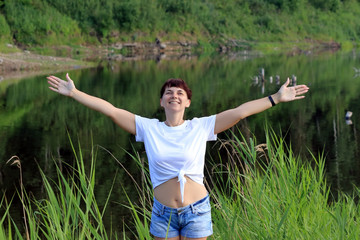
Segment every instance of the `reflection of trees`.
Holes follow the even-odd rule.
[[[359,158],[358,140],[357,134],[358,134],[356,125],[347,125],[344,116],[345,111],[342,106],[339,110],[339,107],[338,107],[335,115],[333,121],[333,144],[332,155],[329,159],[329,174],[333,180],[332,182],[333,186],[333,189],[348,192],[352,192],[353,184],[358,185],[359,183],[358,173],[360,169]],[[357,103],[354,105],[358,105]]]
[[[184,61],[140,62],[124,62],[113,68],[104,65],[96,69],[76,71],[69,73],[79,89],[107,100],[117,106],[147,117],[163,118],[163,114],[159,104],[159,91],[163,82],[170,77],[177,77],[185,79],[193,90],[192,104],[185,115],[189,118],[214,114],[249,100],[265,96],[278,90],[276,82],[270,83],[269,77],[279,75],[283,84],[287,76],[296,75],[298,84],[308,83],[311,89],[304,100],[279,105],[265,112],[241,121],[238,126],[246,137],[255,135],[259,143],[265,142],[264,130],[265,120],[277,133],[281,134],[290,142],[294,152],[309,157],[308,148],[315,153],[324,149],[328,159],[328,165],[332,176],[349,177],[347,181],[355,181],[353,171],[360,169],[355,160],[359,154],[358,145],[353,143],[358,139],[357,123],[360,100],[358,96],[359,84],[353,78],[353,68],[356,59],[343,55],[323,55],[321,56],[271,56],[243,61],[222,59],[215,57]],[[108,119],[100,114],[82,106],[72,100],[58,95],[48,90],[44,77],[25,80],[7,87],[5,94],[0,95],[1,110],[0,115],[0,159],[8,159],[12,154],[22,155],[25,184],[37,184],[35,179],[26,182],[26,179],[34,178],[34,170],[26,173],[26,169],[37,170],[35,160],[43,167],[47,169],[49,174],[54,173],[52,162],[53,158],[71,162],[73,154],[69,144],[67,131],[75,143],[79,139],[83,148],[84,159],[89,159],[91,145],[100,145],[108,150],[122,162],[128,170],[136,175],[135,165],[125,153],[123,148],[131,152],[134,138],[120,129]],[[131,182],[105,150],[97,149],[97,193],[99,198],[106,198],[106,186],[111,186],[113,178],[118,170],[115,186],[127,186]],[[260,67],[264,67],[266,75],[264,85],[254,86],[251,79]],[[353,118],[354,124],[350,127],[344,124],[342,113],[346,109],[351,109],[354,113]],[[121,188],[117,188],[113,195],[115,202],[127,201],[122,197]],[[333,173],[335,158],[342,176]],[[336,145],[334,138],[334,119],[336,120],[337,140]],[[143,144],[135,144],[136,149],[143,151]],[[8,130],[9,124],[14,127]]]

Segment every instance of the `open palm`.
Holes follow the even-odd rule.
[[[304,98],[306,96],[299,96],[306,93],[309,89],[306,85],[300,85],[289,87],[288,86],[290,82],[289,77],[286,82],[282,85],[278,92],[279,96],[279,101],[282,102],[287,102]]]
[[[65,81],[57,77],[53,76],[51,76],[47,77],[48,81],[48,82],[51,86],[52,87],[48,87],[52,90],[66,96],[71,96],[72,92],[75,88],[74,82],[71,80],[68,74],[66,74],[66,77],[67,81]]]

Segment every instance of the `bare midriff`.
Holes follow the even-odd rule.
[[[193,203],[206,197],[208,193],[204,185],[202,185],[190,179],[190,178],[186,176],[186,181],[184,191],[184,201],[182,201],[180,190],[180,183],[178,182],[178,178],[171,179],[166,182],[161,184],[154,189],[154,195],[157,200],[164,205],[170,207],[174,208],[178,208],[186,206]]]

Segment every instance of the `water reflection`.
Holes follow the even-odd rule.
[[[265,70],[264,68],[260,68],[259,70],[259,74],[252,77],[252,86],[255,86],[260,87],[261,91],[261,94],[264,95],[265,93],[265,88],[266,84],[273,84],[273,76],[269,76],[269,77],[268,81],[265,76]],[[289,78],[290,81],[289,86],[296,86],[297,84],[297,78],[294,74],[290,77],[286,77],[284,78],[285,80]],[[280,77],[281,76],[277,75],[275,77],[275,83],[277,86],[281,85]]]
[[[345,121],[347,125],[352,125],[352,122],[351,117],[353,113],[350,111],[346,110],[345,117]]]
[[[359,154],[358,143],[358,137],[357,128],[350,118],[351,118],[353,112],[346,111],[345,117],[345,121],[342,120],[340,116],[336,115],[333,120],[333,125],[334,143],[333,145],[334,155],[329,157],[329,159],[327,162],[329,170],[329,174],[333,180],[334,188],[346,192],[351,192],[353,188],[353,185],[359,186],[358,178],[359,170],[360,165],[358,159]]]
[[[274,93],[288,77],[292,78],[293,84],[305,84],[312,86],[305,99],[289,104],[280,104],[265,112],[242,120],[237,126],[248,139],[255,134],[258,143],[265,143],[264,128],[265,122],[290,143],[295,153],[312,162],[310,151],[315,154],[323,152],[326,156],[327,178],[334,191],[339,190],[350,192],[353,188],[353,184],[360,187],[359,140],[358,126],[360,98],[359,93],[360,81],[354,81],[353,68],[360,64],[356,53],[337,53],[336,54],[285,56],[228,57],[222,56],[203,56],[177,60],[116,61],[104,63],[97,68],[85,70],[77,70],[70,73],[78,88],[88,93],[105,99],[117,106],[147,117],[153,117],[162,120],[163,114],[159,104],[159,89],[163,82],[170,77],[178,77],[186,80],[194,93],[191,107],[186,114],[187,118],[210,115],[238,105],[244,102]],[[119,207],[119,203],[127,203],[121,185],[133,198],[132,183],[128,176],[108,152],[112,153],[135,177],[141,180],[141,176],[137,176],[137,166],[124,150],[132,152],[134,148],[141,153],[144,151],[142,144],[135,143],[134,138],[120,129],[103,115],[88,109],[72,100],[60,96],[48,90],[45,75],[12,83],[0,82],[0,188],[10,196],[15,192],[15,187],[18,183],[18,170],[4,164],[12,155],[18,155],[23,163],[25,189],[36,195],[42,195],[42,188],[38,168],[38,164],[50,178],[55,177],[54,162],[59,164],[66,171],[65,163],[72,161],[73,155],[69,140],[69,135],[76,144],[78,139],[83,149],[85,164],[89,165],[92,145],[97,151],[97,196],[100,203],[104,203],[114,179],[116,188],[111,197],[111,214],[120,219],[128,213],[124,208]],[[354,113],[349,119],[353,124],[344,121],[345,110],[350,110]],[[226,138],[225,134],[221,134],[218,138]],[[258,70],[264,68],[264,75]]]

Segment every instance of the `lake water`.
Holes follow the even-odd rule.
[[[360,51],[334,53],[328,52],[317,54],[310,53],[295,55],[252,55],[244,52],[231,55],[194,56],[175,60],[110,62],[100,64],[97,68],[71,71],[70,74],[78,89],[107,100],[117,106],[146,117],[164,119],[163,112],[159,104],[159,90],[163,82],[169,78],[182,78],[187,81],[193,92],[192,104],[185,114],[187,118],[206,116],[237,106],[246,101],[266,96],[277,91],[286,78],[295,75],[298,84],[307,84],[311,88],[304,100],[280,104],[264,112],[241,121],[238,126],[246,137],[255,136],[259,144],[265,142],[264,127],[266,122],[292,146],[294,152],[311,161],[310,152],[315,154],[322,153],[326,156],[327,179],[333,191],[351,192],[353,185],[360,186],[360,163],[359,159],[360,121],[360,72],[355,71],[360,67]],[[0,188],[10,196],[15,192],[19,177],[18,169],[4,164],[11,156],[18,155],[22,162],[24,183],[26,190],[40,197],[43,191],[38,166],[50,177],[56,177],[54,162],[71,162],[73,158],[69,137],[76,143],[81,143],[86,164],[91,165],[87,159],[93,146],[102,146],[98,149],[96,165],[96,187],[98,202],[103,204],[116,175],[115,186],[111,198],[110,210],[112,218],[123,219],[129,212],[119,205],[127,202],[121,186],[132,195],[132,185],[129,177],[114,159],[104,148],[113,154],[133,176],[140,178],[136,165],[126,151],[134,153],[133,148],[140,152],[144,149],[141,143],[135,143],[134,137],[126,133],[101,114],[88,109],[68,98],[56,94],[48,89],[45,75],[18,81],[0,81]],[[265,82],[254,80],[262,67],[265,71]],[[347,121],[344,113],[349,110],[354,113]],[[226,138],[225,134],[220,134],[218,138]],[[13,214],[19,214],[19,209],[15,209]],[[57,76],[64,78],[65,73],[61,73]],[[280,82],[275,78],[278,74]]]

